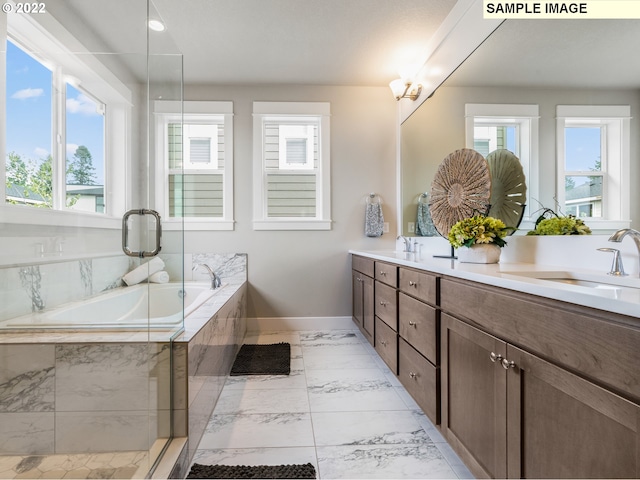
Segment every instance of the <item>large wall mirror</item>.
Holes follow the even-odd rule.
[[[401,234],[415,236],[416,217],[421,194],[428,192],[439,164],[448,154],[458,149],[472,146],[467,134],[470,114],[487,105],[506,109],[504,116],[511,115],[518,122],[512,108],[523,108],[535,124],[535,139],[529,150],[531,156],[523,165],[527,179],[527,205],[520,234],[530,228],[542,206],[561,210],[572,208],[559,179],[575,186],[583,177],[592,181],[589,193],[609,195],[606,206],[618,220],[607,222],[597,205],[568,212],[587,217],[596,231],[607,231],[624,226],[640,227],[640,195],[634,187],[640,177],[640,120],[640,61],[634,51],[640,43],[640,20],[506,20],[458,68],[401,126]],[[570,146],[571,138],[558,129],[558,120],[564,113],[577,111],[589,112],[593,106],[598,116],[607,117],[609,108],[621,107],[625,118],[629,146],[624,158],[628,175],[618,175],[620,182],[630,182],[631,190],[615,198],[619,191],[615,182],[603,187],[591,172],[605,167],[606,159],[592,153],[578,166],[571,166],[559,153]],[[598,133],[595,138],[603,153],[608,139],[604,133]],[[602,121],[598,132],[617,132],[616,128]],[[568,114],[574,122],[567,121],[566,126],[586,127]],[[559,169],[557,164],[566,162],[566,168]]]

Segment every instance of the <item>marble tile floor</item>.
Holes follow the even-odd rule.
[[[279,332],[255,334],[248,333],[244,344],[290,342],[292,349],[291,375],[287,376],[245,376],[228,378],[194,457],[193,463],[241,465],[313,463],[319,479],[387,479],[474,478],[359,331],[344,330],[327,332]]]
[[[69,454],[18,456],[0,456],[0,479],[144,479],[149,469],[148,459],[149,455],[147,451],[129,451],[127,452],[79,454]]]

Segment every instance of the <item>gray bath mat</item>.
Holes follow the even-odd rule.
[[[278,343],[276,344],[256,345],[246,344],[242,346],[235,360],[230,373],[231,376],[250,375],[290,375],[290,343]]]
[[[244,466],[206,465],[194,464],[190,472],[186,478],[197,479],[316,479],[316,472],[314,466],[310,463],[305,464],[280,465],[270,466]]]

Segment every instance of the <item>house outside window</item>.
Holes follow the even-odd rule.
[[[182,103],[157,101],[155,105],[156,129],[156,151],[158,160],[156,182],[156,207],[163,216],[165,228],[169,230],[183,227],[188,230],[230,230],[234,229],[233,210],[233,102],[186,101]]]
[[[327,230],[331,229],[330,210],[330,184],[329,123],[330,107],[329,103],[269,102],[254,102],[254,230]]]
[[[621,228],[627,225],[629,214],[629,171],[630,141],[629,130],[630,108],[626,106],[566,106],[558,105],[557,110],[557,165],[558,169],[557,200],[562,213],[588,219],[593,228]]]
[[[529,219],[532,211],[537,210],[530,207],[533,201],[538,198],[538,137],[539,109],[538,105],[496,104],[465,104],[466,142],[467,148],[473,148],[484,156],[498,149],[505,149],[511,151],[521,162],[526,179],[527,187],[527,197],[526,206],[523,218]]]
[[[4,109],[0,114],[1,123],[6,125],[6,135],[0,149],[5,167],[0,169],[0,197],[5,196],[0,211],[4,222],[18,221],[25,224],[77,225],[77,215],[84,215],[86,225],[108,227],[120,225],[117,220],[126,208],[125,184],[126,166],[130,156],[130,146],[126,140],[132,102],[130,90],[89,52],[83,49],[55,19],[49,18],[46,30],[29,15],[8,15],[7,30],[0,40],[6,44],[5,65],[1,70],[5,73]],[[56,39],[65,38],[69,45]]]

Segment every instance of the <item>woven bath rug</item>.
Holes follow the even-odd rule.
[[[314,467],[311,463],[303,464],[281,465],[269,466],[265,465],[261,466],[249,466],[201,465],[196,463],[192,466],[191,470],[186,478],[189,479],[316,479],[316,472]]]
[[[247,344],[243,345],[237,355],[231,370],[230,376],[251,375],[290,375],[290,343],[278,343],[276,344],[263,344],[257,345]]]

